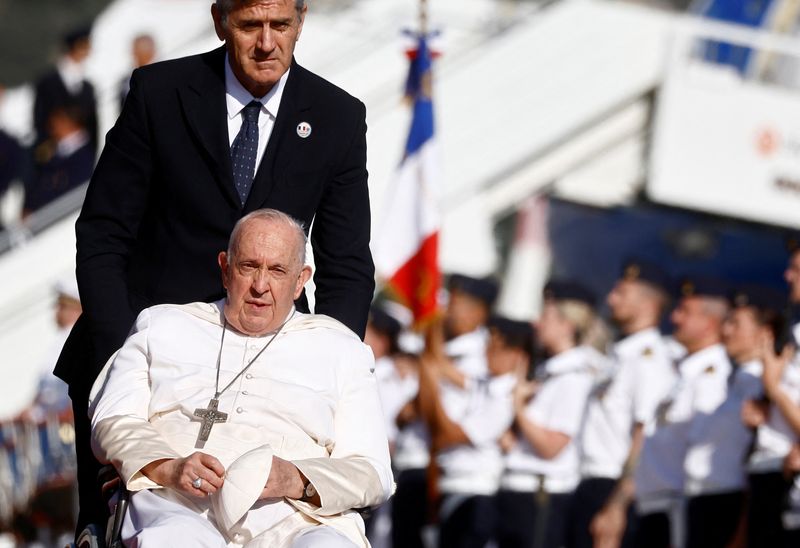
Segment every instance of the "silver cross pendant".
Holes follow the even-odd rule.
[[[228,414],[218,410],[219,400],[213,397],[209,402],[207,408],[197,408],[192,415],[202,420],[202,424],[198,436],[196,443],[196,447],[202,447],[209,437],[212,428],[215,423],[222,423],[226,422]]]

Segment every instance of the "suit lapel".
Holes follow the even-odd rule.
[[[179,92],[185,115],[191,129],[214,168],[214,176],[228,198],[235,207],[242,207],[233,183],[227,125],[227,110],[225,98],[224,57],[226,51],[224,46],[203,55],[203,60],[206,65],[205,70],[199,71]]]
[[[303,92],[304,88],[305,70],[293,60],[291,68],[281,100],[276,120],[262,160],[255,177],[254,183],[245,205],[245,211],[249,212],[264,206],[271,192],[288,165],[294,159],[298,138],[294,129],[300,120],[300,114],[309,109],[311,103]]]

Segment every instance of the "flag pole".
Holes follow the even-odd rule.
[[[419,11],[420,34],[424,37],[427,35],[427,22],[427,0],[420,0]]]

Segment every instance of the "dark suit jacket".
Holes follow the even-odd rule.
[[[84,313],[66,343],[55,372],[74,387],[79,383],[86,391],[107,358],[122,344],[139,310],[155,304],[214,300],[224,296],[216,255],[227,247],[228,236],[238,218],[264,206],[279,209],[312,226],[311,238],[316,266],[316,312],[334,316],[362,336],[374,287],[374,269],[369,249],[370,221],[366,165],[366,128],[364,104],[293,62],[275,124],[246,205],[242,208],[233,183],[227,129],[224,78],[224,47],[204,54],[150,65],[136,70],[131,78],[131,89],[117,123],[107,136],[105,147],[96,168],[77,225],[77,275]],[[301,139],[295,130],[301,121],[312,125],[312,135]]]

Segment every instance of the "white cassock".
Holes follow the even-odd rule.
[[[123,347],[111,358],[93,387],[91,404],[93,448],[100,461],[111,461],[132,494],[122,536],[133,546],[313,546],[307,541],[318,533],[331,537],[317,545],[334,545],[333,538],[348,539],[357,546],[368,546],[360,515],[351,509],[376,505],[388,499],[393,484],[385,429],[373,371],[374,361],[371,350],[343,325],[329,317],[295,312],[271,344],[219,399],[219,410],[228,414],[227,422],[215,424],[203,449],[195,448],[201,423],[193,411],[207,406],[213,395],[222,328],[224,302],[162,305],[143,310]],[[155,460],[186,457],[197,450],[216,456],[227,470],[223,489],[208,498],[189,498],[171,489],[163,489],[141,473],[142,468]],[[290,461],[310,480],[320,495],[321,507],[285,498],[257,501],[268,476],[273,454]],[[219,389],[225,387],[258,353],[273,336],[249,337],[227,328],[220,362]]]

